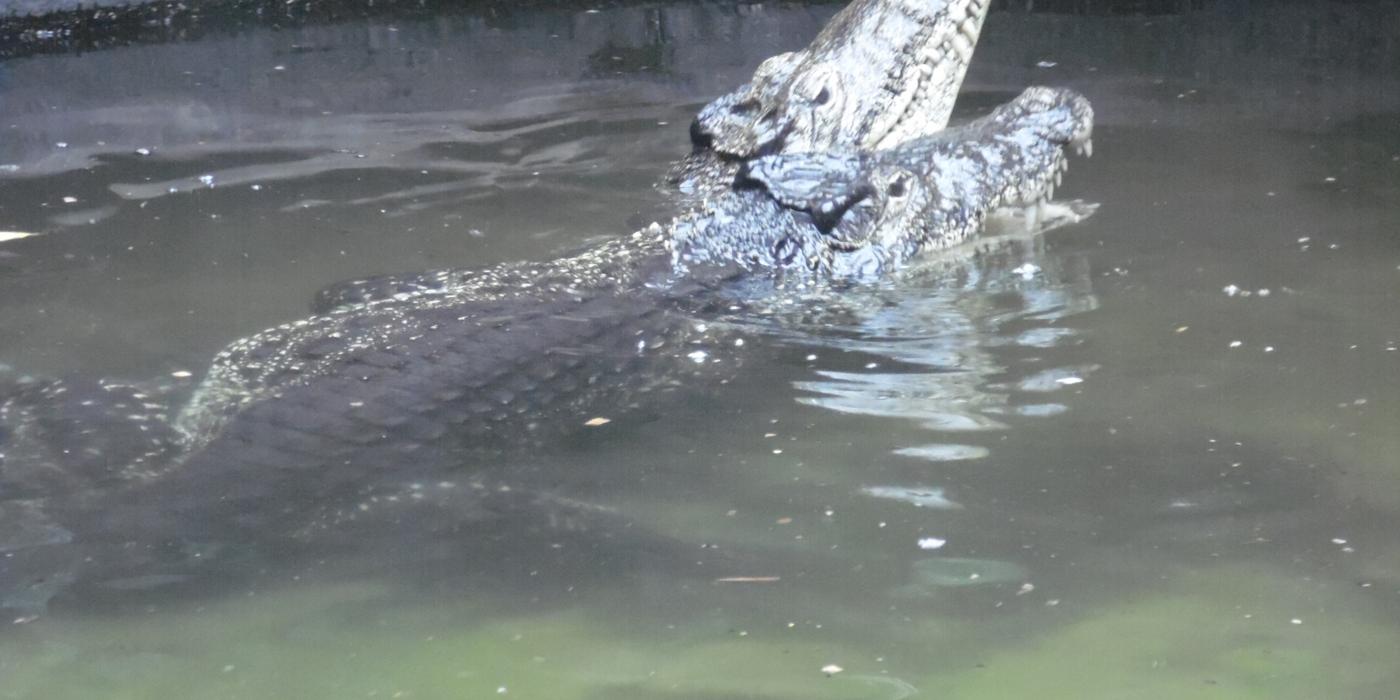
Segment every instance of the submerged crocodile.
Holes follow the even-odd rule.
[[[1035,220],[1066,167],[1066,149],[1088,149],[1093,115],[1085,98],[1066,90],[1033,87],[987,116],[955,129],[944,128],[986,12],[987,0],[857,0],[836,16],[809,48],[765,61],[748,84],[706,106],[691,129],[695,150],[673,171],[680,215],[558,261],[374,278],[339,285],[318,296],[318,314],[250,336],[221,351],[188,403],[175,413],[141,389],[114,383],[39,382],[22,387],[0,405],[2,520],[18,518],[28,524],[0,545],[9,552],[69,539],[222,538],[231,531],[300,532],[341,521],[365,493],[462,465],[470,450],[537,444],[575,429],[601,408],[621,408],[686,376],[731,370],[733,362],[697,364],[688,356],[699,347],[718,356],[733,348],[706,316],[734,303],[736,285],[757,275],[791,285],[855,284],[892,273],[927,250],[953,246],[975,235],[991,211],[1025,207]]]

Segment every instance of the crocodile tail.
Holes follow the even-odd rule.
[[[0,498],[57,496],[146,479],[169,468],[180,447],[178,436],[168,421],[168,410],[161,397],[138,387],[108,380],[50,379],[21,378],[6,382],[0,390]]]

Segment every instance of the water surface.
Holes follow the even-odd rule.
[[[1248,12],[1223,2],[1188,14],[1130,18],[994,13],[979,48],[959,114],[970,117],[1037,81],[1082,89],[1098,111],[1094,159],[1074,162],[1061,194],[1102,203],[1092,220],[973,259],[949,257],[872,289],[716,318],[741,334],[743,366],[728,381],[694,382],[562,444],[497,456],[462,469],[514,473],[544,495],[532,505],[445,537],[440,513],[406,510],[317,544],[208,552],[209,567],[84,580],[26,578],[41,546],[6,553],[10,614],[0,635],[0,697],[959,698],[1393,698],[1400,652],[1400,391],[1400,95],[1397,14],[1379,3]],[[0,230],[41,234],[0,244],[0,360],[14,373],[192,383],[227,342],[304,314],[317,288],[355,275],[552,257],[643,226],[667,210],[653,183],[686,148],[689,116],[768,55],[807,43],[833,7],[666,5],[589,11],[521,11],[503,18],[391,16],[282,31],[252,27],[183,42],[0,62]]]

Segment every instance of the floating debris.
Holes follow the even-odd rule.
[[[1094,364],[1078,365],[1049,369],[1022,379],[1016,386],[1018,390],[1028,392],[1051,392],[1060,390],[1066,387],[1082,383],[1087,376],[1098,370],[1099,366]]]
[[[611,422],[611,419],[599,416],[591,418],[584,422],[584,425],[588,427],[596,427],[605,425]]]
[[[917,542],[918,547],[923,550],[936,550],[940,549],[946,545],[947,541],[946,539],[935,537],[920,538]]]
[[[829,677],[844,671],[844,668],[836,664],[827,664],[820,669],[822,673]]]
[[[38,233],[15,231],[0,231],[0,242],[3,242],[13,240],[18,240],[35,236],[42,235]]]
[[[871,497],[902,501],[919,507],[937,509],[961,509],[962,505],[952,501],[945,496],[944,489],[940,488],[885,486],[869,486],[861,488],[861,493]]]

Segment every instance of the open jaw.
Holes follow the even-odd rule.
[[[733,189],[676,220],[671,239],[672,260],[681,268],[700,264],[737,265],[746,269],[764,269],[801,277],[870,279],[899,268],[923,251],[952,247],[977,234],[992,210],[1009,207],[1025,208],[1028,225],[1034,229],[1068,164],[1066,151],[1087,152],[1092,134],[1092,111],[1086,99],[1074,91],[1037,87],[965,126],[905,141],[892,148],[875,151],[848,150],[780,154],[755,158],[742,168]]]
[[[705,106],[691,127],[692,140],[698,149],[710,149],[727,158],[744,159],[779,153],[837,148],[878,149],[931,134],[946,127],[991,0],[856,0],[836,15],[806,49],[770,58],[758,67],[751,82]]]

